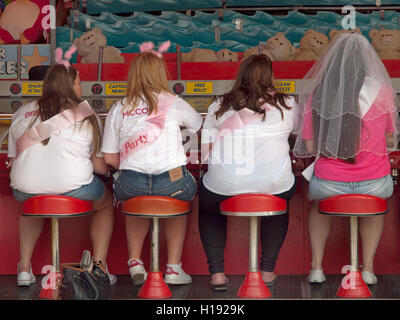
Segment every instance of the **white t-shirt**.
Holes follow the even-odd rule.
[[[203,120],[201,116],[184,100],[177,96],[167,113],[163,130],[158,139],[142,149],[130,155],[120,163],[119,170],[131,170],[149,174],[159,174],[182,165],[186,165],[187,160],[182,143],[182,136],[180,131],[180,127],[184,127],[194,132],[198,131],[201,127]],[[148,115],[148,106],[144,101],[134,108],[130,106],[124,107],[125,99],[116,102],[107,115],[102,146],[103,153],[119,153],[123,148],[124,143],[137,132],[143,130],[149,125],[146,119]]]
[[[12,165],[10,177],[12,187],[20,191],[27,193],[59,194],[74,190],[84,185],[91,183],[93,179],[93,166],[91,161],[92,145],[93,137],[92,128],[89,122],[85,121],[73,125],[50,137],[49,143],[45,146],[41,143],[36,144],[22,151],[20,155],[15,160]],[[37,100],[20,107],[18,111],[14,114],[9,131],[8,154],[9,157],[15,157],[17,148],[16,143],[17,139],[25,132],[38,113]],[[34,124],[34,126],[41,122],[38,116]],[[101,129],[101,123],[98,118],[100,127]],[[103,156],[99,154],[96,156]]]
[[[237,111],[230,109],[216,120],[215,112],[220,108],[220,100],[215,101],[209,106],[202,132],[202,143],[210,143],[215,142],[208,161],[208,170],[204,176],[203,182],[207,189],[215,193],[223,195],[233,195],[247,193],[255,193],[278,194],[289,190],[293,185],[295,178],[292,172],[288,138],[291,132],[297,132],[299,120],[298,109],[294,98],[290,97],[286,100],[286,105],[293,108],[289,110],[282,108],[284,118],[282,120],[280,111],[274,107],[269,110],[264,121],[259,118],[243,128],[234,130],[231,134],[226,135],[222,138],[215,141],[218,127]]]

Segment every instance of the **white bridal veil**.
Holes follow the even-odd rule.
[[[346,33],[336,37],[320,60],[316,61],[304,78],[299,89],[299,105],[302,111],[301,124],[294,149],[294,155],[302,157],[321,155],[330,158],[348,159],[353,158],[362,151],[367,151],[381,154],[386,152],[386,148],[376,148],[370,143],[366,143],[376,132],[365,132],[361,135],[362,127],[368,121],[374,121],[372,128],[385,127],[386,132],[390,132],[388,140],[388,145],[397,146],[398,120],[398,100],[392,88],[392,82],[384,65],[367,39],[363,36],[356,33]]]

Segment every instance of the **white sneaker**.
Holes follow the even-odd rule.
[[[20,263],[18,263],[17,268],[18,275],[17,278],[17,285],[20,286],[28,286],[34,283],[35,283],[36,279],[32,272],[32,269],[30,265],[30,271],[29,273],[24,271],[20,272]]]
[[[322,270],[321,269],[317,269],[315,270],[310,270],[310,272],[308,276],[308,282],[311,283],[323,283],[326,279],[324,274]]]
[[[138,259],[130,259],[128,262],[130,276],[134,285],[142,285],[145,281],[147,278],[147,273],[143,265],[143,264],[142,260]]]
[[[105,268],[109,277],[110,281],[110,285],[113,286],[115,285],[117,281],[117,277],[113,274],[111,274],[109,273],[107,263]]]
[[[377,277],[372,273],[368,271],[363,271],[361,272],[364,282],[368,285],[375,285],[377,282]]]
[[[166,274],[165,275],[165,279],[164,279],[167,284],[174,284],[178,285],[183,284],[188,284],[192,282],[192,280],[191,276],[186,273],[185,272],[182,268],[182,263],[178,264],[167,264]]]

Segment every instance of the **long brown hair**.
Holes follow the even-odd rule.
[[[134,58],[129,67],[127,92],[126,101],[123,107],[132,106],[134,109],[143,98],[148,105],[149,113],[150,115],[153,111],[157,112],[157,102],[156,95],[162,91],[163,91],[173,94],[168,87],[167,76],[167,70],[163,59],[150,52],[143,52]]]
[[[286,94],[277,92],[273,82],[273,72],[271,60],[266,55],[262,54],[260,55],[251,55],[242,62],[238,72],[238,75],[234,85],[230,92],[222,95],[222,101],[219,109],[215,114],[217,118],[221,116],[231,108],[236,111],[238,111],[245,107],[259,113],[264,114],[263,121],[265,120],[265,111],[260,108],[265,102],[277,108],[280,112],[283,120],[283,114],[282,107],[288,110],[292,108],[285,104]]]
[[[72,67],[67,68],[63,65],[58,64],[49,68],[44,79],[42,96],[38,100],[39,110],[39,114],[41,121],[45,121],[63,111],[67,109],[72,109],[82,102],[82,101],[76,94],[73,88],[74,83],[79,73]],[[99,125],[95,115],[91,115],[83,121],[89,121],[93,129],[93,154],[97,153],[100,149],[101,141],[101,135]],[[48,144],[50,137],[42,142],[45,146]]]

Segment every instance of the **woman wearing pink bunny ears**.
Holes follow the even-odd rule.
[[[193,199],[196,193],[196,182],[194,178],[185,167],[187,161],[182,142],[180,127],[185,127],[194,133],[199,130],[202,124],[202,117],[185,101],[172,93],[168,87],[166,67],[161,53],[168,50],[170,44],[168,40],[156,51],[152,42],[143,43],[140,47],[141,53],[131,62],[128,78],[127,96],[114,104],[107,116],[102,148],[106,162],[119,170],[119,176],[115,183],[114,193],[117,200],[124,201],[136,196],[155,195],[172,197],[180,200],[189,201]],[[167,242],[168,256],[165,281],[171,284],[184,284],[191,283],[191,278],[182,268],[181,257],[186,231],[187,215],[166,220],[165,225],[165,233]],[[126,233],[129,258],[128,262],[130,274],[134,285],[142,284],[147,276],[141,257],[142,246],[146,235],[149,229],[149,220],[138,217],[126,216]]]
[[[112,194],[96,174],[102,175],[108,173],[108,168],[100,151],[102,126],[101,121],[88,104],[82,101],[82,91],[78,72],[70,65],[69,60],[76,49],[72,47],[64,55],[61,49],[56,50],[56,60],[57,64],[50,67],[45,76],[43,86],[43,93],[41,97],[20,107],[13,117],[9,132],[8,158],[12,159],[10,178],[12,190],[16,200],[21,202],[40,194],[57,194],[92,201],[95,212],[91,217],[90,234],[93,246],[94,270],[99,270],[95,275],[103,279],[108,279],[112,285],[116,283],[116,276],[108,274],[106,260],[110,241],[113,229],[113,217]],[[21,216],[19,221],[20,261],[18,265],[17,286],[29,286],[37,280],[33,274],[30,261],[34,248],[43,228],[43,219]],[[31,130],[40,128],[45,132],[42,124],[57,131],[47,131],[49,138],[39,141],[35,144],[28,145],[23,143]],[[79,120],[71,122],[60,121],[60,115],[71,114],[71,110]]]

